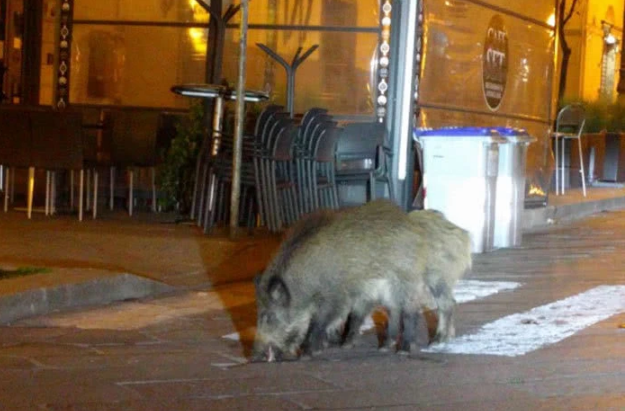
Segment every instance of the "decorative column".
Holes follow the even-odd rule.
[[[625,102],[625,56],[622,49],[625,49],[624,45],[621,49],[621,60],[619,72],[619,80],[617,85],[617,89],[618,97],[619,102]],[[623,18],[624,29],[625,27],[625,11],[624,9]],[[625,33],[622,40],[625,45]]]
[[[384,122],[387,112],[387,108],[388,98],[387,93],[389,86],[390,41],[392,5],[390,0],[384,0],[381,6],[381,17],[380,22],[381,30],[378,53],[378,59],[377,63],[378,67],[378,82],[377,86],[378,94],[376,100],[376,113],[379,122]]]
[[[74,0],[61,0],[59,42],[58,64],[56,87],[56,107],[61,110],[66,108],[69,103],[70,77],[71,44],[72,36],[72,30],[73,10]]]

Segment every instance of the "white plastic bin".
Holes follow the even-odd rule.
[[[498,133],[507,140],[507,144],[502,145],[499,150],[499,166],[497,182],[494,241],[494,248],[516,247],[521,245],[522,237],[522,218],[524,207],[526,174],[527,150],[530,143],[537,140],[531,136],[525,130],[512,128],[495,128]]]
[[[494,227],[497,178],[499,167],[499,145],[507,142],[494,129],[488,128],[466,127],[468,128],[445,128],[430,130],[416,130],[415,137],[423,149],[423,183],[425,194],[424,205],[426,209],[434,209],[443,213],[452,222],[468,231],[472,239],[472,250],[475,254],[491,250],[494,245]]]

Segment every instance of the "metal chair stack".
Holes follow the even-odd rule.
[[[299,123],[279,106],[269,105],[261,112],[256,120],[253,132],[245,135],[243,143],[243,159],[241,173],[241,224],[246,224],[249,229],[259,224],[265,225],[271,232],[278,232],[297,221],[301,215],[322,208],[335,209],[339,206],[335,175],[335,155],[337,143],[341,135],[341,130],[325,109],[313,108],[306,112]],[[199,194],[198,223],[207,231],[220,222],[225,222],[228,217],[230,185],[232,181],[232,136],[225,133],[219,133],[219,149],[210,153],[203,153],[202,163],[207,165],[197,177]]]

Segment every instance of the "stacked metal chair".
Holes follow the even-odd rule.
[[[338,142],[343,130],[337,127],[335,122],[329,122],[322,126],[318,137],[314,143],[312,164],[313,182],[312,192],[315,208],[320,208],[339,209],[339,203],[335,167],[335,155]]]
[[[244,136],[241,176],[241,224],[247,224],[248,229],[263,223],[271,232],[278,232],[297,221],[303,213],[309,213],[320,208],[338,208],[339,204],[335,175],[335,154],[337,144],[342,132],[325,109],[313,108],[306,112],[298,123],[280,106],[270,105],[263,110],[256,120],[253,131]],[[198,175],[199,199],[199,217],[206,232],[215,225],[228,219],[230,185],[232,181],[232,136],[222,132],[219,137],[219,149],[216,153],[204,154],[208,166],[205,173]]]
[[[309,213],[320,208],[337,208],[338,204],[333,203],[331,199],[337,196],[321,197],[328,200],[320,203],[319,190],[332,191],[335,184],[333,172],[329,172],[329,164],[334,162],[335,136],[334,132],[328,134],[328,131],[335,129],[337,124],[325,109],[313,108],[304,114],[298,135],[296,147],[296,159],[297,181],[300,209],[302,213]],[[326,136],[334,139],[330,141],[326,141]]]

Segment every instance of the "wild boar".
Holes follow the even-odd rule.
[[[313,353],[322,349],[330,333],[337,332],[349,318],[345,340],[349,343],[368,314],[377,306],[384,306],[389,314],[388,327],[389,345],[395,345],[403,325],[400,349],[409,349],[416,344],[416,322],[422,306],[435,304],[440,318],[437,338],[444,341],[453,331],[453,298],[450,287],[463,273],[448,273],[447,269],[459,270],[470,267],[470,241],[466,244],[468,235],[432,211],[410,216],[394,204],[386,200],[377,200],[358,207],[337,212],[321,212],[304,218],[290,230],[274,258],[263,274],[255,279],[258,314],[257,331],[254,347],[254,359],[278,360],[284,357],[296,357],[299,352]],[[451,240],[450,247],[462,246],[462,251],[447,252],[444,247],[445,239],[436,238],[431,245],[428,236],[444,236],[435,230],[438,223],[444,233],[458,235],[458,239]],[[436,266],[447,258],[463,258],[461,262],[449,262]]]

